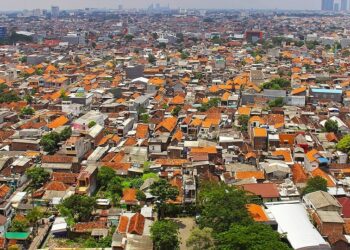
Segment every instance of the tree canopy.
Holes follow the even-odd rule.
[[[345,153],[350,153],[350,135],[345,135],[338,143],[336,147],[339,150]]]
[[[289,85],[291,84],[290,81],[284,78],[276,78],[272,80],[263,84],[262,87],[264,89],[268,89],[277,90],[286,89],[291,86]]]
[[[158,206],[158,213],[159,219],[164,217],[164,206],[167,200],[175,200],[179,193],[178,189],[169,184],[166,180],[162,179],[161,179],[156,182],[153,183],[150,187],[150,193],[154,196],[156,197],[156,201]]]
[[[221,184],[206,183],[201,189],[199,194],[199,198],[201,207],[201,214],[199,220],[199,224],[201,228],[207,227],[212,228],[215,233],[223,232],[229,230],[232,223],[236,223],[245,224],[251,222],[251,218],[250,218],[245,206],[248,202],[248,199],[244,191],[236,188]]]
[[[240,127],[241,131],[246,131],[248,130],[248,126],[249,116],[247,115],[240,115],[238,118],[238,122],[241,127],[241,129]]]
[[[94,209],[96,205],[96,203],[95,198],[83,195],[81,195],[75,194],[65,199],[64,199],[59,208],[60,208],[61,215],[70,217],[74,219],[74,221],[87,221],[91,216],[91,214]]]
[[[151,230],[151,236],[154,243],[154,248],[157,250],[174,250],[179,248],[179,246],[180,242],[178,234],[178,226],[175,222],[168,220],[160,220],[162,221],[157,221],[152,225]]]
[[[108,167],[103,166],[99,169],[97,177],[98,184],[102,189],[106,189],[108,185],[108,184],[116,175],[116,174],[114,170]]]
[[[26,173],[29,178],[30,180],[31,178],[31,186],[35,188],[39,188],[43,186],[50,178],[50,173],[44,169],[40,167],[34,167],[26,170]]]
[[[312,192],[319,191],[323,191],[327,192],[327,180],[322,177],[318,176],[315,176],[315,177],[308,179],[306,186],[303,191],[303,193],[304,195]]]
[[[213,250],[214,248],[214,240],[212,236],[212,232],[213,232],[212,228],[208,228],[206,227],[202,229],[195,227],[192,231],[190,236],[186,242],[186,246],[191,249],[194,250],[200,250],[204,249],[209,250]]]
[[[226,231],[217,235],[216,248],[220,250],[225,250],[229,249],[232,250],[251,249],[258,250],[275,249],[284,250],[291,249],[288,245],[281,241],[281,237],[278,232],[272,230],[270,226],[259,223],[250,223],[252,224],[244,225],[234,224]]]
[[[338,133],[339,128],[338,126],[338,122],[336,121],[334,121],[330,119],[328,119],[325,124],[325,128],[326,132],[329,132]]]

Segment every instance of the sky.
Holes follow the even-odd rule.
[[[177,7],[186,8],[220,8],[243,9],[248,9],[252,8],[257,9],[282,9],[305,10],[315,10],[320,9],[321,0],[0,0],[0,10],[3,11],[15,10],[32,9],[38,8],[43,9],[49,9],[51,5],[55,5],[63,9],[101,8],[116,9],[119,4],[122,4],[124,8],[143,8],[147,7],[152,3],[158,3],[164,6],[170,4],[170,8],[179,8]]]

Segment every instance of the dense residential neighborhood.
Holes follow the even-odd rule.
[[[173,9],[152,4],[147,10],[132,9],[104,10],[97,9],[63,10],[55,6],[48,10],[37,9],[13,12],[0,12],[0,249],[112,249],[116,250],[229,249],[350,249],[350,17],[346,8],[338,12],[333,1],[332,10],[316,11],[202,10],[190,9]]]

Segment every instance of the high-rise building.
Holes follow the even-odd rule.
[[[348,9],[348,0],[341,0],[341,6],[340,10],[343,11],[347,11]]]
[[[51,9],[51,14],[53,18],[55,18],[59,17],[60,10],[58,6],[52,6]]]
[[[324,11],[333,11],[334,9],[334,0],[322,0],[322,5],[321,9]]]
[[[7,28],[3,26],[0,26],[0,39],[2,39],[6,37],[7,33]]]
[[[335,3],[334,6],[334,11],[338,12],[339,10],[339,3]]]

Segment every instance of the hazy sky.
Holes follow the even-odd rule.
[[[63,9],[72,9],[92,7],[97,8],[112,8],[116,9],[119,4],[122,4],[126,8],[141,8],[149,6],[152,3],[160,3],[161,5],[165,5],[169,3],[171,8],[181,7],[186,8],[190,8],[194,7],[199,8],[257,8],[272,9],[276,8],[281,9],[320,9],[321,0],[0,0],[0,10],[16,10],[40,8],[45,9],[50,8],[51,5],[56,5]]]

